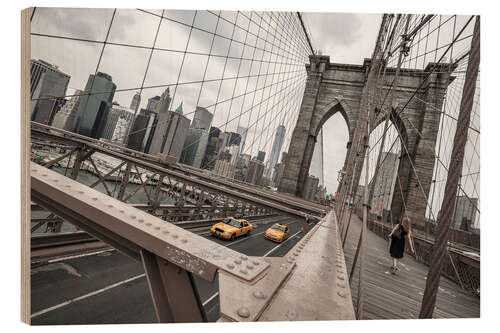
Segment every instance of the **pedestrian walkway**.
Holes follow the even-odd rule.
[[[398,263],[400,270],[397,275],[393,275],[389,272],[392,261],[388,253],[388,242],[367,229],[366,245],[365,272],[364,281],[365,285],[364,312],[362,319],[405,319],[418,318],[425,285],[428,267],[407,255]],[[440,280],[440,285],[434,314],[434,318],[480,318],[480,298],[464,291],[454,282],[442,276]],[[346,264],[349,272],[350,272],[361,229],[361,220],[353,213],[348,237],[344,248]],[[351,283],[351,290],[354,304],[356,307],[359,276],[359,261]]]

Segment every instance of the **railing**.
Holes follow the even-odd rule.
[[[312,228],[284,257],[276,258],[246,256],[211,241],[158,218],[32,162],[30,166],[31,176],[31,198],[35,203],[133,258],[142,262],[146,275],[156,314],[159,322],[200,322],[206,319],[193,279],[193,274],[210,282],[218,279],[219,285],[221,321],[292,320],[326,320],[355,319],[344,259],[335,216],[332,211]]]

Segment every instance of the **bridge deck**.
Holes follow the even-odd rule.
[[[391,259],[388,253],[388,246],[387,242],[369,230],[367,230],[366,270],[364,315],[362,319],[389,319],[418,318],[428,270],[427,266],[406,255],[399,263],[400,270],[397,275],[390,274]],[[478,318],[480,314],[480,299],[465,292],[455,283],[447,278],[441,277],[434,318]],[[344,248],[346,264],[350,272],[361,228],[361,220],[353,213],[348,237]],[[359,269],[356,269],[351,284],[351,289],[354,305],[356,305],[359,276]]]

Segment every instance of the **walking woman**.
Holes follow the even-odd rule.
[[[411,235],[410,222],[409,218],[404,217],[401,223],[397,224],[393,229],[389,235],[390,241],[390,249],[389,251],[392,258],[393,263],[391,267],[391,273],[394,274],[400,269],[397,266],[397,260],[403,258],[406,238],[408,236],[409,240],[409,244],[412,252],[415,252],[413,242]]]

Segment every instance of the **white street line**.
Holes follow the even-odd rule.
[[[291,236],[287,239],[272,249],[263,256],[264,257],[266,257],[273,252],[278,248],[284,244],[295,236],[301,232],[303,231],[301,230],[298,231],[298,232]]]
[[[202,303],[203,308],[204,307],[212,300],[217,296],[219,295],[219,292],[218,291],[215,293]]]
[[[83,254],[70,256],[53,259],[46,261],[49,263],[53,263],[65,260],[67,260],[84,257],[89,256],[96,255],[107,252],[114,251],[115,251],[114,247],[113,249],[109,249],[93,252],[85,253]]]
[[[143,274],[138,275],[128,279],[115,283],[95,291],[89,293],[58,304],[35,313],[31,314],[31,318],[34,318],[44,314],[76,302],[87,298],[104,292],[108,290],[124,284],[135,280],[141,278],[145,276],[144,272]]]
[[[266,257],[275,250],[282,245],[295,236],[303,230],[298,231],[298,232],[291,236],[283,242],[278,245],[265,254],[263,257]],[[217,291],[206,300],[202,305],[204,306],[209,303],[212,299],[219,295],[219,292]],[[290,225],[299,221],[294,221],[288,224],[286,225]],[[225,245],[226,247],[235,243],[231,243],[227,245]],[[258,235],[257,233],[255,236]]]

